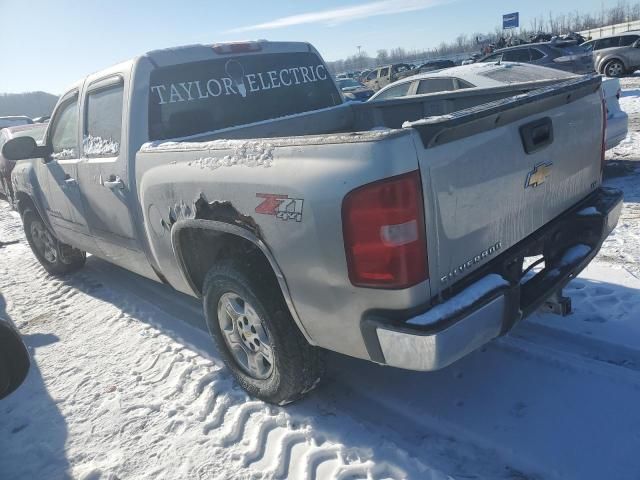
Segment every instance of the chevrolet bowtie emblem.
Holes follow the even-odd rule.
[[[552,162],[548,163],[544,163],[536,165],[533,170],[528,173],[527,178],[525,184],[525,188],[531,187],[535,187],[539,186],[545,182],[547,178],[551,173]]]

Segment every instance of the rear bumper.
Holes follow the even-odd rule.
[[[584,268],[598,252],[603,242],[616,225],[621,211],[623,199],[619,190],[600,188],[574,207],[502,254],[487,265],[453,286],[442,303],[422,311],[373,311],[366,313],[360,326],[371,358],[376,362],[407,369],[425,371],[441,369],[493,339],[509,331],[515,323],[535,311],[553,294],[561,289]],[[524,256],[544,255],[545,267],[535,275],[522,278],[522,261]]]
[[[606,150],[610,149],[616,146],[627,136],[628,130],[628,116],[624,111],[620,110],[607,118],[606,137]]]

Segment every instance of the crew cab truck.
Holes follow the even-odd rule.
[[[261,41],[197,46],[154,51],[81,79],[59,98],[42,146],[26,137],[9,140],[2,149],[6,159],[34,159],[16,164],[12,178],[27,238],[37,259],[52,274],[65,274],[83,266],[87,252],[203,300],[207,325],[228,367],[243,387],[257,397],[279,405],[296,399],[319,383],[323,348],[394,367],[426,371],[443,368],[501,334],[549,300],[559,299],[562,287],[592,259],[620,216],[622,193],[601,187],[604,123],[600,78],[572,76],[541,81],[531,73],[542,67],[501,64],[486,68],[524,70],[523,77],[531,80],[487,90],[450,92],[359,104],[345,102],[317,51],[307,43]],[[523,267],[524,258],[542,255],[545,263],[537,272]]]

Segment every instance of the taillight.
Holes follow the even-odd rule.
[[[428,279],[428,265],[421,184],[419,172],[415,171],[410,173],[371,183],[350,192],[344,199],[342,209],[343,228],[346,256],[351,283],[356,286],[395,289],[407,288]]]
[[[251,52],[260,51],[262,47],[259,43],[255,42],[234,42],[232,43],[222,43],[213,45],[212,48],[216,53],[221,54],[227,54],[244,53]]]

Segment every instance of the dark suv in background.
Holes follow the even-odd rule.
[[[592,52],[574,42],[552,41],[550,42],[545,42],[521,45],[497,50],[477,62],[495,62],[499,60],[510,62],[529,63],[545,67],[553,68],[577,74],[586,74],[594,71]]]
[[[583,43],[582,47],[593,53],[593,58],[595,69],[598,73],[602,73],[610,77],[620,77],[626,74],[631,73],[640,68],[640,32],[627,32],[615,35],[600,38]]]

